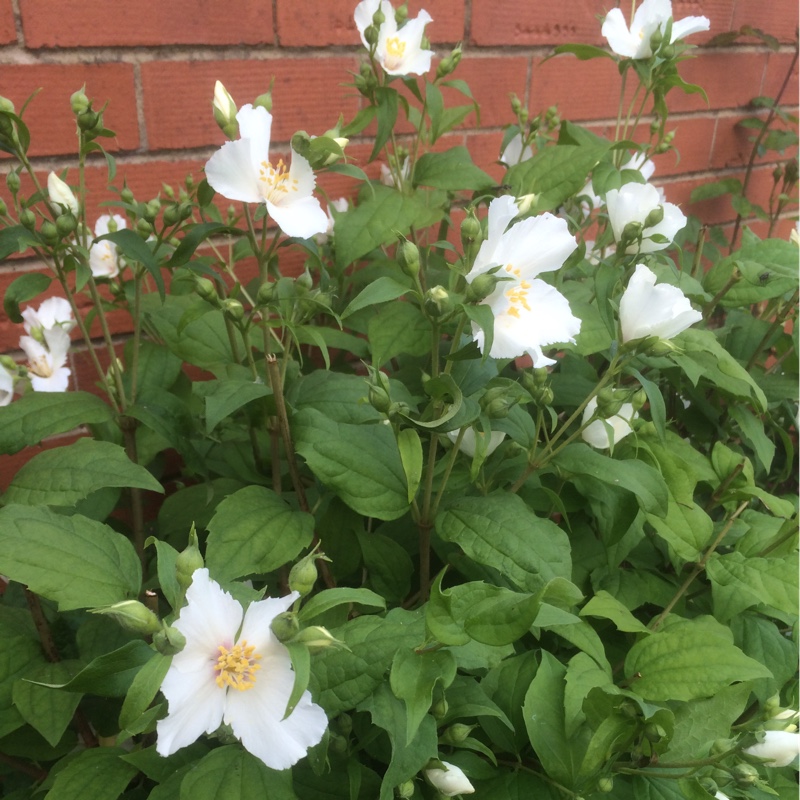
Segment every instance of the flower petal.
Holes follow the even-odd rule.
[[[323,233],[327,230],[327,216],[321,207],[319,200],[312,196],[307,196],[294,200],[290,203],[279,206],[267,200],[268,212],[285,234],[292,237],[309,238],[316,234]]]
[[[622,12],[619,8],[613,8],[605,17],[601,30],[602,35],[606,38],[612,51],[623,57],[635,57],[639,42],[632,35],[628,27]]]
[[[253,166],[253,172],[257,175],[259,165],[264,161],[269,161],[269,148],[271,136],[272,115],[263,106],[254,107],[247,103],[237,112],[236,117],[239,127],[240,139],[250,140],[250,153]]]
[[[710,22],[708,18],[704,16],[692,16],[679,20],[673,21],[671,40],[673,42],[684,39],[688,36],[701,32],[710,30]]]
[[[253,170],[251,154],[251,142],[247,138],[225,143],[225,144],[211,156],[205,167],[206,180],[215,190],[227,199],[250,203],[258,203],[263,200],[258,181],[258,173]]]

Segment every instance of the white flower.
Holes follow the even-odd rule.
[[[551,286],[535,277],[540,273],[558,269],[577,247],[576,239],[568,233],[567,222],[548,213],[526,219],[505,230],[519,211],[512,196],[503,196],[492,201],[489,207],[487,239],[483,242],[467,280],[471,281],[495,267],[500,266],[497,276],[512,279],[500,281],[482,302],[490,306],[494,316],[494,338],[489,355],[494,358],[513,358],[528,352],[536,368],[556,362],[544,356],[542,348],[557,343],[573,342],[580,329],[580,321],[571,314],[567,299]],[[473,335],[482,351],[484,346],[484,332],[473,322]]]
[[[532,158],[533,154],[531,147],[527,145],[523,148],[522,134],[518,133],[511,139],[499,158],[500,162],[510,167]]]
[[[62,328],[67,332],[71,331],[76,325],[69,302],[66,299],[59,297],[45,299],[35,311],[32,307],[27,307],[21,312],[24,322],[24,330],[31,336],[41,339],[41,333],[57,327]]]
[[[390,168],[386,164],[380,163],[380,179],[382,184],[392,187],[395,186],[395,178]],[[411,163],[408,157],[404,158],[400,167],[400,176],[403,183],[409,178]]]
[[[116,244],[108,240],[93,243],[90,248],[90,267],[92,274],[95,278],[115,278],[119,273],[119,268]],[[110,231],[109,225],[113,218],[115,230],[126,229],[126,219],[119,215],[101,215],[97,220],[94,231],[96,237],[107,235]]]
[[[482,440],[487,436],[484,432],[476,432],[474,428],[468,426],[464,431],[459,447],[459,450],[469,457],[474,457],[477,447],[479,439]],[[490,456],[504,440],[506,434],[501,431],[491,431],[485,453],[486,457]],[[445,433],[454,443],[458,440],[459,430],[455,430]]]
[[[652,56],[651,39],[652,35],[659,30],[663,33],[667,22],[672,16],[672,0],[644,0],[634,14],[629,30],[622,12],[619,8],[612,9],[605,18],[601,31],[606,38],[612,50],[620,56],[643,60]],[[710,23],[707,17],[688,17],[681,20],[673,20],[671,38],[672,43],[695,33],[709,30]]]
[[[68,390],[70,369],[66,367],[70,342],[69,335],[66,328],[57,326],[43,329],[41,334],[43,343],[32,336],[21,336],[18,344],[28,358],[28,367],[31,384],[34,391],[43,392],[62,392]]]
[[[655,164],[651,159],[647,159],[644,153],[636,153],[629,158],[620,168],[620,170],[636,170],[641,174],[645,181],[649,181],[655,172]],[[600,208],[603,204],[602,198],[594,193],[592,181],[589,180],[576,196],[583,198],[581,202],[581,209],[585,217],[594,209]],[[660,202],[664,202],[663,191],[658,187]]]
[[[308,749],[320,741],[327,727],[327,716],[306,691],[291,714],[283,719],[295,678],[288,652],[271,631],[270,625],[277,615],[286,611],[299,596],[296,592],[282,598],[268,598],[250,604],[245,613],[239,602],[210,579],[207,568],[194,571],[192,583],[186,593],[187,602],[174,624],[186,639],[186,647],[174,657],[161,687],[169,705],[169,715],[157,723],[157,751],[165,757],[192,743],[203,733],[212,733],[223,723],[228,724],[247,750],[272,769],[281,770],[289,768],[305,755]]]
[[[328,220],[326,231],[315,236],[315,240],[319,246],[326,244],[329,238],[333,235],[335,220],[331,209],[333,209],[338,213],[344,213],[348,211],[349,205],[347,198],[341,197],[340,198],[329,202],[328,207],[326,211]]]
[[[730,800],[730,798],[726,795],[720,791],[715,792],[715,800]]]
[[[785,767],[792,763],[800,753],[800,733],[795,733],[783,731],[766,731],[763,741],[745,749],[744,752],[759,758],[769,760],[769,766],[778,767]]]
[[[458,767],[448,762],[440,761],[446,768],[446,770],[435,768],[424,770],[425,775],[433,786],[446,797],[451,797],[461,794],[472,794],[475,790],[473,786],[463,771]]]
[[[421,10],[417,17],[409,20],[398,30],[393,7],[388,0],[362,0],[355,9],[354,18],[363,43],[369,50],[370,46],[363,33],[372,23],[375,12],[380,8],[385,18],[379,29],[375,55],[385,72],[391,75],[423,75],[430,70],[433,51],[421,49],[425,26],[433,20],[425,10]]]
[[[679,288],[666,284],[656,285],[656,275],[646,266],[638,264],[621,298],[619,312],[623,343],[650,336],[656,336],[662,339],[670,339],[702,319],[702,314],[694,309]]]
[[[607,426],[611,427],[613,434],[613,445],[617,444],[632,432],[631,422],[638,416],[634,410],[632,403],[623,403],[617,414],[605,420],[596,419],[584,428],[581,433],[583,440],[596,449],[609,449],[612,444]],[[598,403],[597,398],[593,397],[589,402],[584,411],[582,420],[584,424],[594,416]]]
[[[677,234],[686,224],[687,218],[677,206],[662,200],[656,187],[650,184],[642,184],[633,182],[625,184],[619,189],[612,189],[607,192],[606,201],[609,218],[615,239],[619,243],[627,226],[631,223],[638,223],[644,226],[648,216],[659,208],[663,209],[663,216],[660,222],[644,227],[641,232],[642,242],[634,241],[627,246],[625,253],[649,253],[667,248]],[[668,241],[660,242],[651,240],[653,235],[663,236]]]
[[[79,213],[79,206],[78,201],[74,194],[68,185],[53,172],[51,171],[48,176],[48,192],[51,205],[56,212],[60,214],[67,210],[77,217]]]
[[[14,388],[14,378],[15,376],[8,372],[6,368],[0,364],[0,407],[9,405],[12,401]]]
[[[242,107],[237,114],[240,136],[238,140],[225,143],[208,161],[205,168],[206,177],[210,185],[227,199],[250,203],[266,203],[269,214],[287,236],[308,238],[327,229],[327,216],[312,193],[315,185],[315,176],[307,160],[293,151],[290,169],[280,159],[275,165],[269,161],[269,150],[272,116],[265,108],[248,105]]]
[[[800,220],[798,220],[794,228],[790,231],[789,241],[793,243],[798,246],[800,246]]]

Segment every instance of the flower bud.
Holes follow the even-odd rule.
[[[164,224],[168,226],[175,226],[180,220],[180,214],[179,207],[174,204],[167,207],[164,212],[163,217]]]
[[[554,400],[554,394],[553,389],[549,386],[542,386],[536,388],[531,394],[536,405],[540,407],[546,407],[551,405]]]
[[[227,298],[221,301],[220,306],[224,314],[233,322],[238,322],[242,320],[244,316],[244,309],[242,305],[238,300],[231,298]]]
[[[471,726],[460,723],[456,723],[448,727],[442,735],[440,740],[444,743],[453,745],[463,743],[469,737],[471,732],[476,726]]]
[[[91,132],[96,126],[100,117],[99,113],[88,109],[77,116],[77,120],[78,126],[82,132]]]
[[[388,393],[381,387],[373,385],[369,385],[368,398],[370,403],[375,409],[381,413],[388,413],[392,405],[391,399]]]
[[[420,259],[418,247],[411,241],[403,238],[397,248],[396,254],[398,262],[403,272],[410,277],[416,278],[419,273],[420,267]]]
[[[303,293],[305,293],[313,287],[313,279],[307,266],[303,273],[298,276],[295,281],[295,287]]]
[[[194,525],[193,524],[189,534],[188,544],[186,548],[178,554],[175,564],[176,576],[179,585],[185,592],[192,583],[194,571],[204,568],[204,561],[199,548],[199,543]]]
[[[272,301],[275,291],[275,284],[272,282],[265,282],[259,288],[256,299],[256,303],[259,307],[267,305]]]
[[[158,215],[161,208],[161,203],[158,198],[154,198],[146,204],[143,216],[147,220],[152,223]]]
[[[644,227],[645,229],[653,227],[662,222],[664,217],[664,211],[663,206],[656,206],[647,216],[644,223]]]
[[[530,193],[517,198],[516,203],[519,210],[517,215],[521,216],[525,215],[535,207],[538,201],[539,195],[535,193]]]
[[[364,31],[364,38],[367,43],[372,47],[376,45],[379,37],[379,29],[373,25],[369,25]]]
[[[20,214],[19,220],[21,224],[25,227],[30,230],[34,230],[36,225],[36,217],[34,213],[29,209],[24,209]]]
[[[698,779],[701,786],[707,793],[713,797],[717,794],[718,790],[718,784],[710,777],[705,776]]]
[[[153,644],[159,653],[166,656],[174,655],[182,651],[186,644],[186,640],[183,634],[176,628],[162,623],[162,629],[153,634]]]
[[[67,213],[58,216],[56,220],[56,226],[59,234],[62,238],[68,236],[76,230],[77,226],[77,220],[71,213]]]
[[[219,304],[219,299],[214,282],[207,278],[203,277],[195,277],[195,291],[198,296],[210,303],[216,306]]]
[[[287,611],[280,614],[274,618],[270,626],[272,631],[280,642],[285,642],[291,640],[299,633],[299,622],[297,616],[294,612]]]
[[[441,286],[437,285],[428,290],[425,294],[424,299],[424,306],[426,311],[430,316],[435,317],[441,316],[449,311],[452,304],[449,293]]]
[[[136,226],[136,231],[139,236],[143,239],[147,239],[153,232],[153,228],[151,224],[145,219],[138,219]]]
[[[85,86],[71,94],[70,100],[71,108],[74,114],[79,115],[90,109],[90,102],[85,93]]]
[[[8,208],[6,203],[1,197],[0,200],[0,216],[4,216],[8,213]]]
[[[644,735],[647,740],[654,744],[656,744],[661,741],[666,737],[666,730],[660,725],[653,723],[649,723],[645,725],[644,731]]]
[[[424,774],[431,784],[446,797],[451,797],[461,794],[473,794],[475,789],[463,771],[459,767],[441,760],[442,769],[437,767],[424,769]]]
[[[41,227],[40,232],[43,238],[48,245],[55,245],[60,239],[59,233],[56,225],[49,220],[44,220]]]
[[[132,191],[125,184],[120,193],[121,200],[125,203],[130,204],[134,203],[135,199]]]
[[[11,170],[6,177],[6,183],[8,188],[12,195],[16,195],[19,190],[20,186],[20,181],[19,174],[15,171]]]
[[[15,112],[15,107],[12,101],[4,96],[0,96],[0,112],[12,113],[13,115]]]
[[[604,793],[609,793],[613,791],[614,783],[613,778],[609,776],[606,776],[599,779],[597,783],[597,791]]]
[[[408,800],[414,796],[415,788],[413,780],[408,780],[398,785],[395,789],[395,796],[401,800]]]
[[[449,709],[449,705],[446,698],[442,697],[431,706],[431,715],[438,721],[442,720],[447,714]]]
[[[461,224],[460,231],[462,245],[466,250],[469,245],[476,243],[483,239],[482,228],[480,221],[476,217],[474,209],[470,208],[467,213],[467,215]]]
[[[0,366],[1,366],[13,374],[17,371],[19,365],[8,355],[0,355]]]
[[[78,201],[71,189],[56,173],[51,171],[48,176],[48,192],[50,203],[54,210],[59,213],[63,211],[71,211],[76,218],[79,214],[79,206]]]
[[[638,222],[629,222],[624,228],[620,240],[620,244],[635,242],[641,238],[643,227],[642,223]],[[622,246],[621,249],[624,253],[624,249]]]
[[[465,296],[468,301],[477,303],[489,296],[494,290],[497,284],[505,279],[501,276],[495,274],[481,273],[474,278],[472,282],[468,285]]]
[[[378,28],[384,23],[386,18],[384,14],[379,5],[372,18],[372,24]]]
[[[92,609],[92,613],[111,617],[125,629],[139,634],[150,635],[160,631],[162,626],[157,616],[143,604],[136,600],[127,600],[102,608]]]
[[[510,93],[510,103],[512,111],[516,117],[519,114],[522,108],[522,104],[518,97],[515,93]]]
[[[270,112],[272,111],[273,102],[271,90],[260,95],[254,100],[253,105],[255,107],[261,107]]]
[[[618,396],[614,389],[610,387],[605,387],[597,394],[597,411],[599,417],[607,419],[618,414],[622,407],[624,400]]]
[[[353,722],[352,718],[349,714],[342,712],[331,722],[331,728],[343,736],[348,737],[351,733],[353,729]]]
[[[752,765],[744,763],[740,763],[733,768],[732,773],[737,785],[743,788],[755,785],[758,781],[759,777],[758,770]]]
[[[238,110],[232,97],[221,82],[218,79],[215,84],[213,100],[212,101],[212,109],[215,120],[222,131],[230,139],[234,139],[238,138],[239,129],[236,115]]]
[[[395,11],[395,20],[397,25],[400,26],[404,24],[408,18],[408,6],[407,2],[399,6]]]
[[[289,574],[288,583],[290,591],[295,591],[299,593],[301,597],[307,596],[313,589],[318,576],[318,571],[315,564],[316,559],[322,557],[319,553],[313,552],[306,556],[293,566]]]
[[[663,35],[661,30],[659,26],[653,33],[650,38],[650,48],[653,53],[656,53],[660,47],[663,41]]]
[[[334,647],[347,649],[345,644],[331,635],[327,629],[321,626],[311,626],[302,630],[290,639],[294,643],[299,643],[305,645],[311,653],[318,653],[330,647]]]

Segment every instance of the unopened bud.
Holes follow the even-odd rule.
[[[437,721],[442,720],[447,714],[449,709],[449,705],[446,699],[443,697],[431,706],[431,714]]]
[[[644,222],[644,227],[645,229],[653,227],[661,223],[664,217],[664,210],[663,206],[656,206],[647,216]]]
[[[437,285],[428,290],[424,297],[424,306],[426,311],[430,316],[437,317],[441,316],[450,310],[451,303],[449,294],[444,287]]]
[[[528,213],[531,209],[535,207],[539,199],[539,195],[535,193],[530,193],[517,198],[516,203],[519,210],[517,215],[522,216]]]
[[[253,105],[255,107],[261,107],[271,113],[273,102],[271,90],[260,95],[254,100]]]
[[[219,299],[214,282],[207,278],[203,277],[197,277],[195,280],[195,292],[203,299],[210,303],[217,305]]]
[[[276,616],[273,620],[270,627],[272,631],[279,641],[284,642],[288,641],[294,638],[299,632],[299,622],[295,613],[286,611]]]
[[[175,564],[176,576],[179,586],[185,591],[192,583],[193,575],[196,570],[204,568],[204,561],[199,548],[199,543],[194,525],[192,525],[188,539],[188,543],[185,549],[178,554]]]
[[[256,300],[257,306],[264,306],[269,304],[273,299],[275,290],[275,286],[273,282],[265,282],[260,287],[257,294]]]
[[[139,236],[143,239],[147,239],[153,232],[153,228],[151,224],[145,219],[138,219],[136,226],[136,231]]]
[[[15,362],[13,358],[7,355],[0,355],[0,366],[1,366],[13,374],[17,372],[18,366],[16,362]]]
[[[90,110],[86,110],[78,115],[77,119],[78,127],[85,132],[92,131],[98,123],[99,117],[98,113]]]
[[[364,38],[367,43],[371,46],[376,45],[379,37],[379,29],[373,25],[369,25],[364,31]]]
[[[29,209],[24,209],[20,214],[19,220],[21,224],[25,227],[30,230],[34,230],[36,225],[36,217],[34,213]]]
[[[634,242],[640,239],[642,235],[642,231],[643,227],[642,223],[636,222],[629,222],[624,228],[620,240],[622,242]]]
[[[411,241],[403,238],[397,248],[396,254],[398,262],[403,272],[410,277],[416,278],[419,273],[420,267],[420,257],[418,247]]]
[[[0,216],[4,216],[7,214],[8,208],[6,203],[1,197],[0,200]]]
[[[290,572],[288,580],[288,584],[290,591],[295,591],[299,593],[301,597],[307,596],[313,589],[318,576],[318,571],[315,563],[318,558],[324,557],[314,551],[306,556],[293,566]]]
[[[168,226],[174,226],[180,222],[180,214],[179,207],[174,204],[167,207],[164,212],[163,217],[164,224]]]
[[[235,299],[231,298],[227,298],[221,302],[220,306],[225,316],[236,323],[242,320],[244,316],[244,309],[242,303]]]
[[[471,726],[460,723],[457,723],[450,726],[445,730],[440,739],[444,743],[453,745],[463,743],[470,735],[475,726]]]
[[[152,223],[157,216],[161,208],[161,203],[158,198],[154,198],[146,204],[144,214],[145,219]]]
[[[415,789],[414,780],[408,780],[395,787],[395,796],[401,800],[408,800],[414,796]]]
[[[313,279],[307,267],[295,280],[295,285],[301,292],[305,293],[313,287]]]
[[[42,224],[40,231],[43,238],[48,245],[53,245],[57,243],[60,238],[58,230],[55,224],[48,220],[44,220]]]
[[[536,389],[531,392],[533,399],[537,406],[541,407],[545,407],[549,406],[553,403],[554,397],[553,389],[549,386],[542,386],[534,388]]]
[[[622,398],[618,397],[614,390],[609,387],[605,387],[597,394],[597,408],[598,416],[605,419],[612,417],[619,413],[624,402]]]
[[[747,787],[755,785],[759,779],[758,769],[751,764],[741,763],[733,767],[732,774],[738,786],[743,787]]]
[[[120,197],[123,202],[127,204],[131,204],[135,202],[135,198],[133,192],[125,185],[120,193]]]
[[[515,93],[510,93],[510,103],[512,111],[516,117],[518,116],[522,108],[522,103],[518,97]]]
[[[666,735],[665,729],[660,725],[653,723],[648,723],[644,729],[644,735],[647,740],[654,744],[663,740]]]
[[[212,109],[215,120],[220,128],[230,140],[238,138],[238,123],[236,119],[236,115],[238,110],[232,97],[221,82],[218,79],[215,84],[213,100],[212,101]]]
[[[67,213],[58,216],[56,220],[56,225],[58,233],[61,237],[66,237],[75,231],[77,227],[77,220],[71,213]]]
[[[20,185],[20,181],[19,174],[15,171],[10,171],[6,177],[6,183],[8,188],[10,192],[14,195],[19,191]]]
[[[370,403],[375,409],[381,413],[388,413],[392,405],[391,399],[388,393],[381,387],[369,385],[368,398]]]
[[[647,395],[644,389],[640,389],[636,391],[631,399],[631,401],[634,411],[638,412],[640,410],[644,407],[648,400]]]
[[[651,50],[653,53],[657,52],[661,45],[663,41],[663,35],[659,27],[653,33],[650,38],[650,42],[649,42]]]
[[[378,28],[384,23],[386,18],[384,14],[379,5],[372,18],[372,24]]]
[[[469,245],[474,244],[482,239],[482,227],[480,222],[475,215],[474,209],[469,209],[467,215],[461,224],[460,231],[462,244],[466,250]]]
[[[609,793],[613,791],[614,783],[613,777],[606,776],[599,779],[597,783],[597,791],[604,793]]]
[[[91,613],[99,614],[110,617],[127,630],[144,635],[151,635],[162,629],[161,624],[157,616],[143,604],[136,600],[127,600],[106,607],[93,609]]]
[[[310,626],[302,630],[292,638],[291,642],[302,644],[308,648],[311,653],[321,652],[326,649],[332,647],[347,649],[345,644],[336,638],[325,628],[321,626]]]
[[[167,626],[162,624],[162,629],[153,634],[153,644],[159,653],[166,656],[174,655],[182,651],[186,644],[185,636],[176,628],[171,626]]]
[[[502,276],[495,274],[481,273],[474,278],[472,282],[468,285],[465,296],[468,301],[478,303],[493,293],[497,284],[504,281]]]
[[[395,20],[398,26],[404,24],[408,17],[408,3],[404,3],[395,10]]]
[[[15,107],[12,101],[4,96],[0,96],[0,112],[11,113],[15,113]]]
[[[90,102],[85,93],[85,86],[71,94],[70,100],[71,108],[74,114],[79,115],[87,111],[90,107]]]

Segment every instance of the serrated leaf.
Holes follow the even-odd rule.
[[[48,436],[69,431],[83,424],[98,424],[111,421],[114,416],[113,410],[97,396],[80,391],[61,393],[31,392],[17,399],[9,405],[0,409],[0,454],[14,454],[26,446],[38,444]]]
[[[209,532],[206,551],[206,562],[212,572],[219,580],[228,581],[247,575],[269,572],[289,562],[311,543],[314,524],[313,517],[303,512],[295,510],[272,490],[258,486],[248,486],[230,495],[219,504],[208,526]]]
[[[69,506],[86,497],[92,492],[108,487],[133,487],[163,493],[162,485],[143,467],[130,461],[124,449],[118,445],[108,442],[83,438],[69,445],[42,452],[36,455],[16,473],[3,498],[6,504]]]
[[[61,611],[107,605],[134,597],[138,594],[141,578],[140,562],[129,540],[105,525],[76,514],[68,517],[53,512],[46,508],[10,505],[0,509],[0,573],[27,586],[32,591],[57,603]]]
[[[748,657],[733,644],[727,630],[717,623],[709,624],[701,618],[690,620],[679,620],[671,626],[637,642],[630,650],[625,661],[625,673],[634,691],[646,700],[655,701],[675,700],[684,701],[711,696],[732,683],[767,677],[771,674],[765,666]]]

